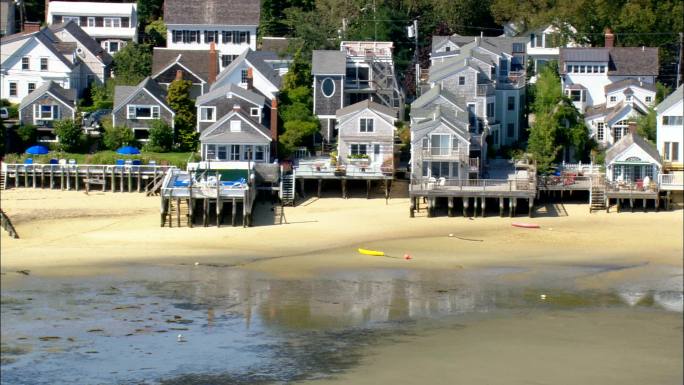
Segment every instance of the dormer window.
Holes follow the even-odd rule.
[[[648,103],[652,102],[652,97],[650,96],[646,96],[645,99],[646,102]]]
[[[616,96],[610,96],[609,100],[611,101],[609,102],[616,102],[617,99]]]

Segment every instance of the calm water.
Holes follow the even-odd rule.
[[[2,384],[278,384],[325,378],[356,368],[372,346],[387,346],[426,332],[437,333],[494,318],[517,318],[547,312],[581,312],[610,308],[657,314],[682,312],[682,271],[653,268],[626,283],[614,279],[597,289],[586,289],[582,282],[604,274],[645,267],[623,265],[539,266],[532,268],[507,266],[434,272],[397,270],[375,270],[330,272],[313,279],[298,280],[282,279],[231,267],[182,265],[178,266],[139,266],[118,275],[83,278],[49,278],[4,271],[2,294]]]

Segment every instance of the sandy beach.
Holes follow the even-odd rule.
[[[13,222],[21,238],[15,241],[2,231],[1,266],[4,272],[24,269],[43,274],[84,274],[133,263],[211,263],[242,266],[283,276],[305,276],[322,269],[366,267],[393,267],[427,269],[455,268],[487,264],[511,264],[584,262],[605,263],[614,261],[682,266],[682,211],[657,212],[589,213],[588,206],[580,203],[557,204],[553,207],[538,207],[534,219],[491,216],[484,218],[445,217],[427,218],[424,211],[409,219],[408,199],[368,199],[312,198],[285,210],[287,224],[273,224],[273,212],[268,204],[257,204],[255,227],[163,228],[159,226],[159,198],[142,194],[92,193],[25,189],[2,191],[1,205]],[[379,248],[395,258],[368,257],[356,254],[357,247]],[[510,226],[517,221],[538,223],[542,229],[521,229]],[[402,257],[408,253],[414,258],[407,262]]]

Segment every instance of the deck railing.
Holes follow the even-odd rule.
[[[421,148],[421,155],[423,159],[435,159],[454,160],[458,160],[466,162],[468,158],[468,153],[462,149],[458,148],[454,149],[450,147],[443,148],[433,147],[426,148]]]
[[[653,181],[646,185],[642,181],[630,182],[606,181],[606,191],[613,192],[650,192],[655,193],[659,191],[659,187],[657,183]]]
[[[453,191],[471,191],[475,192],[480,191],[534,191],[535,187],[534,182],[529,179],[517,178],[519,179],[457,179],[435,178],[412,178],[410,186],[412,190]]]
[[[680,172],[665,174],[659,174],[658,179],[658,183],[662,189],[677,189],[681,190],[684,189],[684,173]]]
[[[538,187],[543,188],[548,188],[559,187],[570,189],[590,189],[592,182],[591,176],[580,176],[569,174],[559,176],[553,175],[539,176],[537,180]]]

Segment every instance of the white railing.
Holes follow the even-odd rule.
[[[448,147],[444,148],[432,147],[427,148],[421,148],[421,155],[423,159],[433,159],[458,160],[466,162],[468,155],[465,151],[459,148],[455,149]]]
[[[675,190],[684,190],[684,172],[675,172],[677,173],[663,174],[658,174],[658,183],[662,189]]]
[[[411,178],[411,190],[431,190],[479,192],[493,191],[502,192],[507,191],[511,192],[518,191],[526,191],[535,192],[534,182],[529,179],[457,179],[435,178]]]
[[[591,163],[588,164],[580,162],[576,163],[569,163],[563,162],[560,166],[562,171],[567,172],[575,172],[587,174],[596,174],[600,173],[600,165],[595,164]]]

